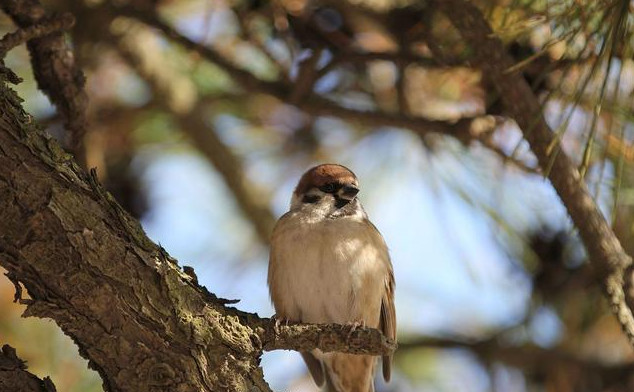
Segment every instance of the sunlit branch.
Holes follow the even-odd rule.
[[[552,170],[548,170],[548,177],[561,198],[578,230],[594,266],[603,278],[612,309],[632,344],[634,344],[634,317],[626,302],[626,294],[624,290],[624,275],[627,269],[627,281],[630,282],[632,260],[624,251],[590,194],[578,171],[564,152],[560,151],[553,159],[549,153],[553,138],[553,132],[546,123],[537,98],[520,74],[506,72],[513,64],[513,60],[507,53],[502,43],[495,35],[480,11],[476,6],[469,2],[461,0],[435,0],[432,4],[447,15],[465,40],[474,50],[474,64],[487,74],[497,89],[509,115],[515,119],[543,168],[552,163]],[[628,291],[629,303],[633,295]]]

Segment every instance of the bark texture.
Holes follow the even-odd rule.
[[[101,374],[106,391],[165,391],[268,390],[259,366],[253,330],[245,326],[248,315],[224,307],[221,302],[192,283],[192,278],[182,272],[162,249],[149,241],[136,221],[120,208],[91,176],[86,176],[57,145],[40,134],[18,104],[17,97],[3,85],[0,93],[0,201],[0,264],[25,286],[30,296],[25,315],[52,318],[76,343],[93,368]]]
[[[23,392],[55,392],[57,391],[53,383],[49,377],[41,379],[26,370],[27,368],[26,363],[18,357],[15,349],[8,345],[4,345],[0,353],[0,391]]]

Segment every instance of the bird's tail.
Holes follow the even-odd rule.
[[[376,357],[362,355],[358,355],[337,353],[328,354],[323,357],[323,364],[325,383],[325,392],[374,392],[374,384],[373,379]]]

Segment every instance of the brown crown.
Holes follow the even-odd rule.
[[[336,164],[324,164],[313,167],[304,173],[295,189],[295,194],[303,194],[313,187],[319,187],[331,182],[343,184],[357,184],[357,179],[354,173],[344,166]]]

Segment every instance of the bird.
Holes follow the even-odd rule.
[[[394,299],[395,284],[393,270],[387,246],[381,234],[370,220],[357,196],[360,189],[357,177],[350,169],[338,164],[322,164],[311,168],[302,175],[291,197],[290,208],[277,222],[272,232],[268,272],[268,282],[271,300],[274,305],[276,322],[333,323],[349,326],[351,331],[360,326],[379,329],[387,337],[396,342],[396,317]],[[315,383],[329,392],[374,392],[374,371],[377,361],[376,356],[332,352],[326,353],[316,349],[301,354]],[[382,356],[382,373],[386,381],[390,380],[392,355]]]

